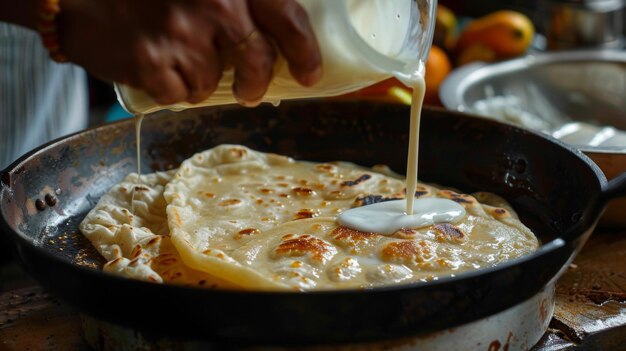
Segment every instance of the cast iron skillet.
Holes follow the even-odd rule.
[[[462,114],[426,109],[423,114],[420,167],[420,179],[470,191],[491,191],[506,197],[544,244],[535,254],[491,268],[431,282],[361,291],[297,292],[264,292],[214,291],[198,288],[154,284],[121,278],[99,272],[100,258],[77,232],[77,225],[104,192],[135,168],[134,122],[130,121],[106,125],[51,142],[27,154],[3,172],[1,193],[2,225],[23,264],[45,287],[89,315],[159,336],[244,344],[287,345],[349,342],[388,339],[445,329],[499,312],[534,295],[561,272],[589,236],[608,199],[626,192],[625,177],[608,184],[599,169],[582,153],[536,133]],[[404,174],[405,169],[409,108],[402,106],[373,103],[301,101],[251,109],[232,107],[191,110],[177,114],[163,111],[144,120],[142,158],[143,172],[172,168],[194,153],[222,143],[240,143],[259,150],[286,154],[301,159],[322,161],[347,160],[366,166],[383,163]],[[38,211],[34,202],[54,192],[57,204]]]

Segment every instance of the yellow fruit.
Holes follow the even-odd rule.
[[[457,21],[456,17],[452,11],[443,5],[438,5],[436,15],[435,29],[433,41],[433,44],[438,46],[447,50],[452,50],[456,39],[456,33]]]
[[[512,11],[504,10],[495,12],[484,17],[475,20],[468,25],[460,35],[456,45],[456,51],[459,55],[470,47],[480,44],[492,51],[498,59],[510,58],[524,54],[530,45],[534,35],[534,27],[531,20],[526,16],[518,12]]]

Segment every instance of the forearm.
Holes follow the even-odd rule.
[[[7,22],[23,26],[32,29],[36,29],[37,17],[37,0],[0,0],[0,22]]]

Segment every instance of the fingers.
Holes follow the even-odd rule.
[[[135,50],[135,54],[138,70],[133,76],[130,82],[133,86],[140,88],[150,95],[156,102],[162,105],[167,105],[186,100],[189,95],[189,90],[185,81],[177,70],[173,60],[167,57],[162,57],[163,49],[149,40],[145,40],[137,43]]]
[[[215,29],[206,26],[210,24],[202,17],[189,17],[187,14],[195,10],[181,6],[172,8],[166,27],[176,40],[170,41],[163,53],[172,56],[175,68],[185,83],[189,93],[185,100],[191,103],[198,103],[208,98],[215,91],[222,74],[222,65],[216,50],[214,37]],[[198,28],[203,28],[202,35],[198,35]]]
[[[179,72],[174,69],[168,69],[146,78],[143,80],[143,86],[146,92],[160,105],[171,105],[188,99],[189,91],[186,84],[182,78]]]
[[[222,51],[223,60],[233,66],[235,70],[233,88],[233,93],[236,99],[244,106],[256,106],[262,99],[272,78],[274,63],[276,59],[276,53],[273,47],[255,26],[249,13],[247,4],[245,0],[231,1],[230,15],[224,16],[224,29],[218,39],[219,46]]]
[[[203,50],[203,54],[192,52],[188,53],[177,58],[178,66],[178,71],[187,86],[189,93],[185,100],[190,103],[198,103],[208,99],[217,87],[222,75],[222,68],[220,60],[214,48]],[[184,52],[180,49],[179,53]]]
[[[204,0],[200,2],[186,2],[170,8],[167,16],[166,35],[150,33],[146,35],[147,44],[138,46],[136,70],[129,83],[146,91],[160,104],[171,104],[183,101],[197,103],[209,98],[216,88],[224,69],[234,68],[233,96],[244,106],[255,106],[261,101],[273,77],[273,70],[277,55],[274,44],[278,47],[288,63],[291,74],[301,85],[310,86],[316,83],[322,75],[320,50],[316,38],[305,11],[295,0]],[[198,9],[196,4],[204,4],[205,8]]]
[[[209,98],[216,88],[222,75],[222,67],[212,39],[190,40],[189,34],[185,35],[181,29],[177,30],[178,37],[185,40],[169,41],[140,40],[136,46],[135,51],[138,70],[130,84],[145,91],[160,105],[169,105],[185,101],[192,103],[198,103]],[[207,32],[207,37],[211,37]]]
[[[299,83],[305,86],[311,86],[319,80],[322,74],[321,65],[321,53],[313,30],[310,24],[306,11],[294,0],[249,0],[250,12],[255,22],[261,30],[273,38],[289,65],[290,73]]]
[[[259,104],[265,93],[273,77],[273,68],[276,57],[275,51],[266,39],[259,37],[247,40],[243,45],[235,49],[239,51],[232,56],[232,61],[235,71],[233,87],[232,87],[235,98],[244,106],[255,106]],[[252,35],[259,35],[258,32],[252,32]]]

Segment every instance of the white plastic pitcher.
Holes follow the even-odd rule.
[[[297,0],[307,12],[318,41],[322,56],[322,77],[318,83],[312,87],[303,87],[292,78],[285,60],[279,57],[274,68],[274,77],[262,101],[277,104],[282,100],[287,99],[333,96],[357,90],[393,76],[406,81],[412,76],[423,74],[424,63],[427,58],[433,35],[436,6],[436,0]],[[196,104],[192,104],[184,102],[171,105],[158,105],[147,93],[124,85],[116,84],[118,98],[123,107],[131,113],[148,113],[163,109],[179,110],[196,107],[237,103],[232,94],[233,70],[224,72],[216,90],[208,99]]]

